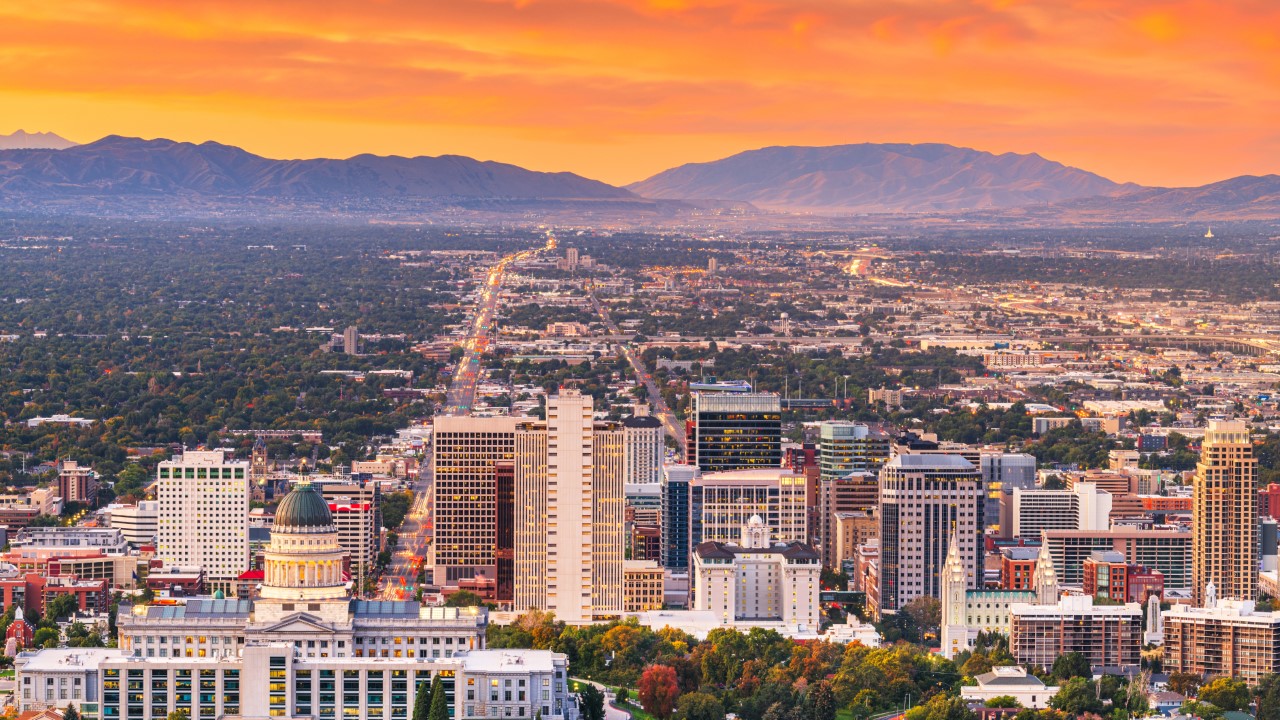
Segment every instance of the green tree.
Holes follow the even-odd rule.
[[[1057,657],[1053,663],[1052,672],[1053,676],[1061,680],[1068,680],[1074,678],[1090,678],[1092,674],[1089,661],[1083,654],[1076,652],[1069,652]]]
[[[724,720],[725,712],[723,705],[717,697],[709,693],[699,692],[685,693],[679,698],[675,717],[679,720]]]
[[[430,711],[431,697],[431,685],[425,682],[418,682],[416,690],[414,707],[412,716],[412,720],[427,720]]]
[[[444,603],[446,607],[473,607],[482,605],[483,602],[480,596],[473,592],[468,590],[459,590],[448,597]]]
[[[1201,702],[1208,702],[1225,711],[1246,709],[1250,701],[1250,695],[1248,686],[1244,681],[1223,677],[1219,677],[1200,687],[1197,697]]]
[[[1256,720],[1280,720],[1280,675],[1272,674],[1262,678],[1258,688],[1258,699]]]
[[[621,687],[616,690],[615,697],[617,702],[625,704],[628,700],[630,696],[629,688]]]
[[[70,703],[64,710],[63,715],[63,720],[80,720],[80,715],[74,703]]]
[[[1224,711],[1211,703],[1203,702],[1196,700],[1190,700],[1181,705],[1180,712],[1183,714],[1192,716],[1201,720],[1222,720],[1224,717]]]
[[[169,713],[166,720],[189,720],[189,714],[187,710],[183,709],[179,709]]]
[[[837,705],[830,681],[824,680],[813,686],[809,691],[806,699],[809,711],[809,720],[835,720],[837,709]]]
[[[601,690],[591,683],[583,683],[578,693],[581,703],[583,720],[604,720],[605,714],[604,705],[606,701]]]
[[[1201,677],[1193,673],[1170,673],[1167,685],[1170,691],[1178,693],[1185,696],[1193,696],[1201,684]]]
[[[1096,689],[1093,682],[1079,677],[1074,677],[1061,685],[1059,690],[1049,702],[1051,708],[1063,711],[1069,716],[1078,717],[1086,713],[1102,713],[1103,705],[1101,701],[1096,695]]]
[[[990,698],[984,703],[987,708],[1020,708],[1024,706],[1013,696],[1003,695]]]
[[[449,720],[448,709],[448,703],[443,684],[438,674],[433,677],[431,696],[431,703],[428,715],[426,720]]]
[[[967,704],[961,698],[947,695],[943,693],[937,693],[931,697],[924,703],[909,710],[905,715],[906,720],[976,720],[977,715],[968,709]]]

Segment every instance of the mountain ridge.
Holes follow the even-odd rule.
[[[1138,187],[1116,183],[1099,175],[1043,158],[1039,154],[994,153],[940,143],[862,143],[830,146],[774,146],[741,152],[712,162],[685,164],[625,187],[641,196],[659,199],[712,198],[748,202],[765,209],[783,211],[850,213],[881,212],[927,212],[1002,209],[1107,194]]]
[[[478,160],[456,155],[404,157],[363,154],[344,159],[304,159],[282,160],[266,158],[234,146],[208,141],[199,144],[158,138],[148,140],[111,135],[90,143],[61,150],[20,149],[0,151],[0,195],[38,197],[185,195],[215,197],[271,197],[305,199],[346,197],[407,198],[536,198],[635,199],[629,191],[567,172],[553,173],[534,171],[505,163]]]
[[[0,150],[15,149],[63,149],[76,146],[78,144],[51,132],[39,132],[29,133],[22,129],[18,130],[8,135],[0,135]]]

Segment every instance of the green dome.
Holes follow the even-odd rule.
[[[285,496],[276,509],[274,520],[274,528],[320,529],[332,526],[333,522],[328,504],[310,483],[301,483]]]

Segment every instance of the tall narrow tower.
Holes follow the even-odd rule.
[[[942,622],[941,635],[941,651],[945,657],[952,658],[958,653],[970,649],[970,643],[966,617],[966,594],[968,587],[968,575],[965,564],[960,552],[957,536],[953,531],[945,563],[941,573],[942,592],[941,605]]]
[[[1206,604],[1206,585],[1213,582],[1219,597],[1252,601],[1256,596],[1257,549],[1256,545],[1257,501],[1257,463],[1247,425],[1238,421],[1210,421],[1202,446],[1202,451],[1193,482],[1192,590],[1195,605]]]

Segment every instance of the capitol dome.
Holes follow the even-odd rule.
[[[264,578],[260,596],[264,599],[287,601],[343,600],[347,597],[344,564],[347,553],[339,544],[338,531],[327,502],[310,482],[302,481],[282,499],[276,509],[270,542],[264,553]]]
[[[309,482],[299,484],[284,497],[277,507],[274,518],[274,528],[292,532],[319,532],[329,530],[333,525],[332,515],[327,502]]]

